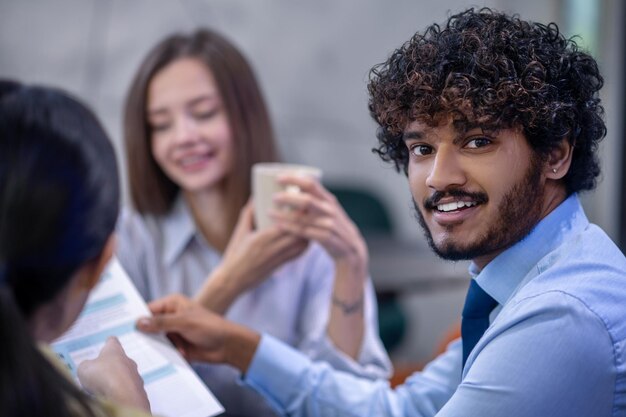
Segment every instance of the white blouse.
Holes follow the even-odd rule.
[[[296,348],[315,360],[325,361],[335,368],[370,378],[387,378],[391,371],[391,364],[378,336],[377,311],[373,288],[370,280],[367,281],[365,305],[365,335],[358,361],[353,360],[334,346],[326,334],[334,276],[334,262],[319,244],[312,243],[300,257],[281,266],[262,284],[238,297],[225,314],[226,318],[278,338]],[[197,230],[186,204],[182,198],[178,198],[169,214],[165,216],[142,216],[128,210],[123,211],[117,230],[117,256],[144,298],[148,301],[173,293],[181,293],[191,297],[199,290],[210,273],[220,262],[221,254],[209,245]],[[203,380],[225,407],[227,415],[248,416],[272,416],[276,415],[260,395],[240,383],[240,372],[226,365],[197,364],[193,366]]]

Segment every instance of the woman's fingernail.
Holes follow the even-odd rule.
[[[150,318],[141,318],[137,320],[136,324],[138,328],[149,328],[151,324],[151,322]]]

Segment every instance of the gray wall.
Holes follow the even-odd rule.
[[[531,20],[564,22],[566,9],[576,1],[540,0],[495,0],[491,1],[343,0],[293,1],[193,0],[167,1],[143,0],[69,0],[47,1],[0,0],[0,76],[31,82],[53,84],[70,90],[90,103],[102,119],[121,156],[121,106],[131,76],[148,49],[158,40],[171,31],[187,31],[201,25],[208,25],[224,33],[243,49],[256,69],[270,106],[285,160],[321,166],[327,181],[371,188],[387,202],[395,223],[397,237],[423,246],[421,234],[412,217],[406,179],[382,163],[369,150],[375,145],[374,126],[367,113],[366,79],[370,66],[385,60],[389,53],[420,29],[470,5],[488,5],[498,9],[517,12]],[[604,226],[611,235],[617,236],[618,169],[620,165],[619,125],[621,80],[619,47],[623,35],[619,21],[621,2],[617,0],[601,1],[602,21],[598,53],[606,78],[605,98],[610,136],[603,146],[605,177],[600,190],[585,199],[593,220]],[[407,306],[423,325],[412,330],[402,351],[416,360],[428,356],[438,335],[457,316],[463,294],[457,290],[435,296],[447,302],[428,302],[438,298],[418,296],[405,299]]]

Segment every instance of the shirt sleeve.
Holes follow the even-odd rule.
[[[313,361],[274,338],[264,334],[257,351],[245,377],[244,382],[260,392],[280,414],[297,417],[356,416],[434,416],[450,397],[460,380],[460,342],[453,342],[447,351],[431,363],[425,370],[410,377],[405,384],[393,391],[386,380],[371,380],[333,369],[326,363]]]
[[[390,417],[427,416],[450,417],[533,417],[540,416],[565,417],[612,416],[617,375],[613,342],[602,319],[576,298],[556,290],[519,301],[503,310],[469,356],[464,376],[461,383],[461,341],[453,342],[445,353],[429,364],[424,371],[415,373],[401,386],[392,391],[386,381],[372,381],[330,369],[329,365],[313,362],[278,342],[264,335],[244,381],[263,394],[279,412],[292,416],[386,416]]]
[[[376,299],[373,287],[369,276],[366,282],[364,305],[364,317],[365,321],[363,340],[359,356],[356,361],[336,347],[327,335],[327,330],[334,279],[334,263],[328,254],[318,245],[314,244],[308,257],[305,272],[307,276],[307,282],[305,292],[301,298],[303,305],[303,310],[300,315],[301,319],[299,326],[300,341],[296,347],[312,359],[324,361],[330,364],[333,368],[371,379],[386,378],[390,376],[392,368],[391,363],[379,337]]]

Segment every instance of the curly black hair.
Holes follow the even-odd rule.
[[[566,137],[574,146],[572,165],[564,180],[568,194],[594,188],[600,171],[597,155],[598,143],[606,134],[602,108],[598,95],[603,83],[596,61],[587,53],[581,50],[573,39],[563,37],[555,23],[544,25],[484,8],[477,11],[470,9],[450,17],[443,27],[434,23],[422,33],[418,32],[383,63],[371,69],[368,86],[370,114],[380,126],[377,133],[379,146],[373,150],[385,161],[393,162],[398,171],[408,169],[408,153],[401,134],[410,121],[419,121],[435,126],[446,116],[461,124],[477,125],[488,131],[519,126],[537,155],[545,157],[552,147]]]

